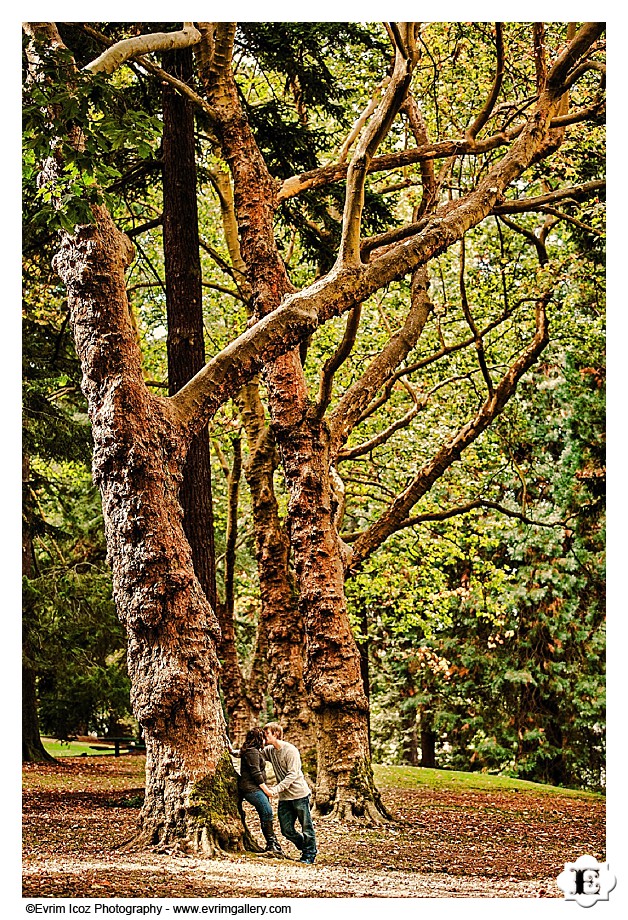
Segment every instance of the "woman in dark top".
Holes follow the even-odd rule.
[[[252,728],[247,734],[240,750],[234,749],[227,738],[229,750],[232,755],[240,757],[240,773],[238,777],[238,792],[240,799],[244,799],[254,807],[259,815],[262,832],[266,842],[266,848],[264,852],[270,855],[284,856],[275,834],[273,824],[273,813],[269,798],[269,789],[266,783],[265,765],[266,761],[262,750],[265,743],[264,732],[259,728]]]

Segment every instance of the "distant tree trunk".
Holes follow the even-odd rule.
[[[27,762],[54,762],[55,760],[45,749],[42,743],[39,729],[38,710],[36,687],[36,671],[33,665],[31,612],[26,603],[23,613],[22,651],[22,761]],[[25,500],[23,508],[22,549],[22,577],[32,579],[33,559],[33,549],[28,504]],[[30,464],[28,456],[24,454],[22,464],[22,478],[25,485],[29,480]]]
[[[436,742],[436,735],[433,729],[432,716],[431,712],[422,708],[420,715],[421,762],[420,765],[426,768],[436,768],[436,752],[435,748]]]
[[[194,120],[191,102],[167,84],[163,93],[163,234],[168,328],[167,345],[169,393],[174,394],[205,365],[205,356],[202,299],[202,282],[199,246]],[[184,529],[192,550],[195,572],[212,607],[216,610],[216,585],[210,449],[206,428],[193,439],[186,459],[180,497],[184,515]],[[191,48],[168,55],[165,67],[182,81],[190,79],[193,72],[193,61]]]
[[[418,737],[416,713],[413,707],[405,713],[402,722],[402,750],[403,762],[412,766],[419,766],[419,741]]]

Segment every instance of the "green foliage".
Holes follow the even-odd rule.
[[[557,341],[543,365],[523,383],[517,398],[492,431],[489,441],[514,459],[510,483],[502,462],[498,485],[539,520],[559,519],[553,528],[526,526],[488,511],[423,526],[415,534],[399,533],[355,581],[348,593],[354,610],[367,610],[372,673],[374,750],[376,757],[393,762],[409,757],[410,734],[427,729],[436,735],[438,764],[455,769],[499,772],[536,781],[596,789],[604,787],[604,533],[603,529],[604,427],[603,355],[595,317],[591,315],[570,332],[579,347],[565,351],[565,339]]]
[[[35,576],[23,579],[24,626],[30,640],[25,650],[29,665],[38,676],[39,716],[42,731],[58,738],[95,731],[116,733],[119,722],[130,724],[129,683],[126,668],[126,646],[123,628],[118,620],[111,593],[111,575],[106,565],[101,515],[98,500],[86,469],[65,463],[47,467],[40,462],[33,462],[39,473],[37,495],[45,526],[43,535],[35,534]]]
[[[91,205],[104,202],[115,212],[118,200],[108,188],[134,165],[153,157],[161,134],[161,124],[158,118],[140,108],[131,108],[124,88],[102,76],[76,70],[71,52],[63,49],[54,51],[35,42],[36,51],[41,61],[38,80],[27,82],[24,93],[23,116],[23,167],[24,197],[33,229],[64,230],[72,233],[76,225],[91,222]],[[44,182],[35,183],[42,167],[52,156],[60,172],[55,178],[48,174]]]

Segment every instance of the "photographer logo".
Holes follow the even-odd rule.
[[[566,863],[564,871],[557,878],[557,884],[565,894],[565,900],[576,901],[581,907],[589,907],[601,900],[608,900],[610,891],[616,886],[616,877],[610,872],[608,863],[599,863],[593,856],[585,855],[578,858],[575,863]]]

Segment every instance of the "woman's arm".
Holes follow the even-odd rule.
[[[233,756],[240,756],[241,750],[233,748],[232,744],[228,736],[225,735],[227,746],[229,753]]]

